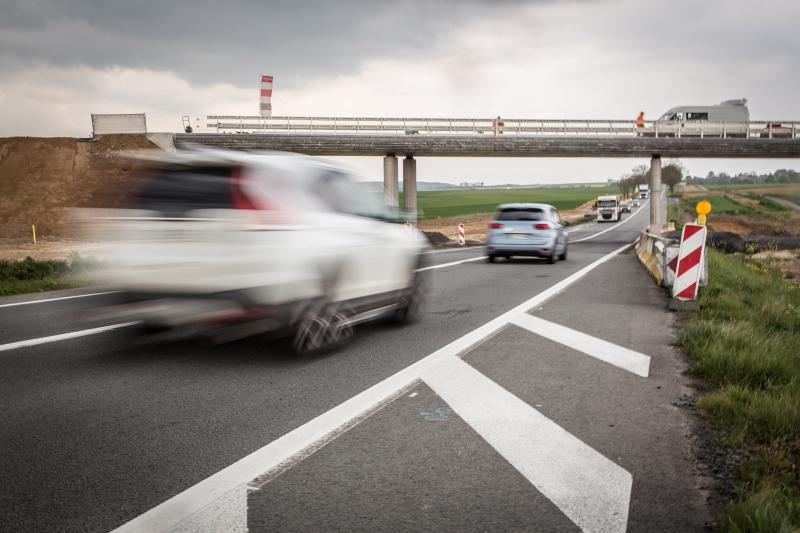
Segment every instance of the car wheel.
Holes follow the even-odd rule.
[[[547,259],[548,264],[555,264],[558,260],[558,256],[554,250],[553,252]]]
[[[489,254],[491,255],[487,255],[487,259],[488,263],[494,263],[497,256]]]
[[[563,253],[558,256],[559,260],[563,260],[562,261],[567,259],[568,247],[568,246],[565,242]]]
[[[414,275],[412,285],[398,301],[397,306],[392,317],[394,322],[400,324],[406,324],[416,321],[420,316],[424,308],[427,280],[427,276],[417,271]]]
[[[299,355],[314,354],[332,346],[346,342],[352,337],[353,332],[348,315],[341,306],[325,302],[315,302],[306,309],[297,323],[292,340],[292,349]]]

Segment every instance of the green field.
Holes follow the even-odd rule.
[[[787,200],[799,206],[800,206],[800,191],[796,193],[786,192],[781,192],[769,193],[770,196]]]
[[[494,212],[498,204],[520,202],[545,203],[550,204],[561,210],[572,209],[603,194],[619,194],[619,189],[615,187],[578,187],[574,188],[481,189],[472,189],[418,192],[418,209],[421,219],[425,219]]]
[[[684,200],[685,208],[690,212],[694,212],[694,206],[701,200],[708,200],[712,206],[712,214],[746,214],[750,213],[754,210],[747,206],[742,205],[727,197],[723,196],[708,194],[710,195],[697,196]]]
[[[718,190],[723,191],[730,191],[758,189],[776,187],[785,187],[797,184],[779,183],[739,183],[737,184],[724,184],[706,185],[705,187],[710,190],[714,191]]]

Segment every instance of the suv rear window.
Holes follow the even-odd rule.
[[[218,209],[233,208],[232,184],[231,179],[234,168],[214,166],[215,167],[196,167],[160,170],[153,175],[137,193],[133,208],[156,211],[167,217],[175,217],[184,216],[187,211],[202,209]]]
[[[498,210],[496,216],[496,220],[515,221],[536,221],[545,219],[545,215],[543,210],[539,208],[506,208]]]

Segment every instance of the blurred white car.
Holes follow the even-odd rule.
[[[354,324],[388,315],[399,321],[411,320],[418,311],[425,290],[420,269],[428,243],[423,234],[401,221],[400,213],[383,207],[374,196],[357,186],[343,169],[329,162],[294,154],[254,154],[239,152],[193,150],[170,156],[164,155],[144,161],[147,174],[127,209],[92,211],[88,223],[93,238],[104,242],[98,255],[105,265],[99,280],[122,292],[120,303],[99,311],[100,317],[139,322],[140,330],[153,331],[180,329],[209,335],[218,342],[264,332],[282,332],[291,336],[296,352],[314,351],[349,338]]]

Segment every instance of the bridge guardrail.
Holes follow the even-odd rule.
[[[230,132],[243,133],[331,134],[398,135],[460,135],[475,136],[488,135],[498,137],[507,135],[526,136],[539,136],[664,137],[794,139],[800,138],[800,121],[775,120],[740,122],[713,122],[703,121],[675,124],[651,121],[604,119],[577,119],[573,120],[551,119],[419,118],[377,117],[319,117],[277,116],[273,117],[224,115],[208,115],[206,126],[220,133]]]

